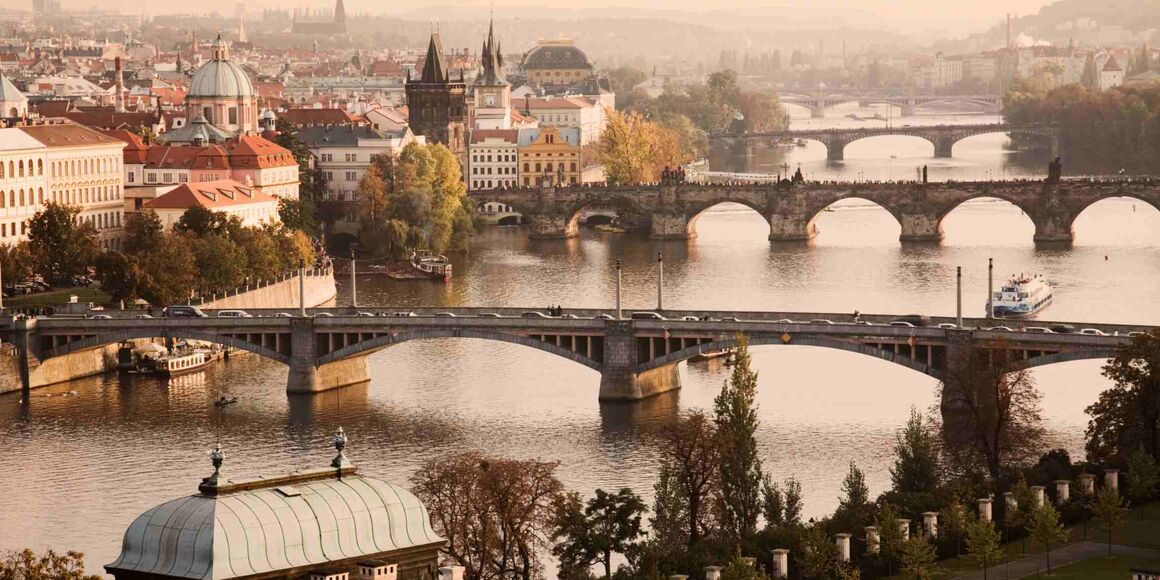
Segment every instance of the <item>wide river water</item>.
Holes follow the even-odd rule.
[[[116,557],[124,529],[139,513],[158,503],[195,492],[198,481],[212,471],[206,451],[219,439],[227,453],[224,471],[235,476],[269,474],[307,466],[325,466],[333,454],[329,435],[341,424],[351,438],[347,453],[367,473],[404,483],[421,462],[438,454],[472,448],[498,455],[559,461],[558,477],[571,489],[590,495],[594,488],[630,487],[651,499],[660,435],[683,411],[709,408],[729,370],[715,363],[681,365],[682,390],[634,405],[599,405],[597,372],[534,349],[463,338],[401,344],[370,356],[371,382],[311,397],[288,398],[284,392],[286,369],[277,363],[246,356],[170,382],[102,376],[36,391],[27,407],[15,396],[0,396],[0,551],[23,547],[83,550],[91,573]],[[655,305],[654,255],[666,254],[665,306],[683,308],[954,314],[955,266],[963,266],[967,314],[981,314],[985,297],[987,257],[994,257],[998,273],[1042,272],[1056,289],[1056,301],[1042,316],[1053,319],[1160,324],[1160,212],[1143,202],[1108,200],[1090,207],[1076,223],[1076,242],[1070,249],[1036,249],[1031,221],[1005,202],[981,200],[962,205],[946,219],[946,240],[939,246],[902,247],[894,218],[878,207],[850,200],[819,217],[819,236],[810,244],[770,245],[763,218],[742,206],[720,205],[697,222],[699,237],[689,242],[657,242],[588,230],[568,241],[530,241],[522,229],[484,229],[467,255],[455,258],[455,278],[449,285],[358,279],[360,304],[380,306],[438,305],[611,307],[614,293],[613,262],[623,259],[626,307]],[[753,349],[759,379],[760,459],[777,480],[793,476],[802,482],[808,517],[832,511],[850,460],[864,468],[872,494],[888,487],[892,445],[912,406],[926,411],[935,401],[937,383],[924,375],[859,354],[808,347],[782,346]],[[827,163],[821,145],[762,151],[750,158],[716,152],[714,169],[775,172],[784,164],[814,178],[912,178],[916,165],[929,164],[931,180],[1043,174],[1047,160],[1041,155],[1006,151],[1004,136],[973,137],[956,145],[954,159],[933,160],[933,146],[912,138],[879,138],[853,143],[840,164]],[[1106,385],[1097,362],[1072,362],[1035,370],[1053,443],[1082,457],[1083,411]],[[896,122],[991,122],[994,117],[920,117]],[[219,414],[211,402],[224,394],[240,400]],[[832,111],[828,125],[851,123],[845,110]],[[340,277],[339,305],[349,304],[349,285]],[[808,126],[817,120],[797,119],[794,126]]]

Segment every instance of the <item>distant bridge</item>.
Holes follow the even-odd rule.
[[[935,105],[955,105],[972,107],[983,112],[998,112],[1002,105],[1002,97],[997,95],[909,95],[894,91],[871,90],[869,91],[803,92],[791,91],[780,95],[781,102],[802,106],[809,109],[813,118],[823,118],[827,109],[846,103],[855,102],[864,107],[880,104],[885,104],[901,108],[903,117],[914,115],[919,108]]]
[[[1034,136],[1048,141],[1053,155],[1058,154],[1059,146],[1059,136],[1057,128],[1049,125],[1017,125],[997,123],[991,124],[915,126],[908,125],[889,127],[863,128],[843,128],[808,130],[792,130],[771,132],[713,135],[713,141],[748,144],[765,143],[773,144],[786,140],[803,139],[817,141],[826,146],[828,160],[843,160],[845,147],[855,141],[868,138],[893,135],[912,136],[922,138],[934,145],[936,158],[950,158],[955,144],[965,138],[986,134],[1013,134]]]
[[[1073,238],[1073,222],[1085,208],[1106,198],[1133,197],[1160,209],[1160,179],[1065,180],[1054,184],[1030,180],[920,183],[916,182],[808,182],[797,184],[738,182],[668,185],[632,185],[620,186],[500,189],[468,193],[477,203],[494,202],[508,205],[521,215],[535,238],[565,238],[578,235],[581,216],[588,207],[616,208],[621,216],[634,216],[644,221],[638,225],[656,239],[688,239],[696,236],[696,221],[706,209],[725,202],[739,203],[757,211],[770,225],[770,241],[798,241],[811,239],[816,233],[815,218],[837,201],[854,198],[870,201],[887,210],[900,224],[902,242],[940,242],[944,217],[961,204],[975,198],[990,197],[1005,200],[1020,208],[1034,223],[1036,243],[1069,243]]]
[[[524,316],[524,308],[424,308],[400,317],[391,309],[366,309],[366,316],[347,309],[311,309],[308,317],[279,317],[276,310],[252,310],[255,318],[133,319],[113,311],[114,319],[85,319],[58,317],[0,320],[0,334],[15,343],[25,388],[41,361],[135,339],[164,338],[204,340],[257,354],[289,366],[287,392],[311,393],[369,380],[366,357],[376,351],[415,339],[468,338],[525,345],[601,372],[599,395],[601,401],[632,401],[680,388],[677,364],[701,353],[734,346],[737,335],[746,334],[753,345],[800,345],[833,348],[876,357],[942,380],[967,348],[1012,351],[1026,368],[1070,360],[1107,358],[1130,339],[1128,333],[1146,329],[1132,325],[1074,324],[1078,328],[1097,328],[1108,335],[1038,333],[979,329],[990,325],[983,319],[965,319],[963,328],[891,326],[894,315],[862,315],[857,323],[850,314],[818,313],[665,310],[666,320],[614,319],[608,310],[568,309],[563,317]],[[931,324],[954,322],[948,318],[935,318]]]

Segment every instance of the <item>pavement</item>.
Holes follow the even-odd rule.
[[[1046,559],[1043,553],[1024,557],[1005,564],[1000,564],[989,569],[987,576],[988,580],[1015,580],[1046,572]],[[1087,559],[1106,556],[1108,552],[1107,543],[1085,542],[1071,544],[1051,551],[1051,564],[1053,569]],[[1112,544],[1112,554],[1119,556],[1132,556],[1147,559],[1160,560],[1160,550]],[[968,574],[957,576],[953,580],[983,580],[983,572],[979,570]]]

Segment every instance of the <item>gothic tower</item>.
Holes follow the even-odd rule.
[[[467,117],[466,86],[460,71],[459,80],[451,80],[438,32],[434,32],[431,36],[420,80],[413,80],[408,76],[405,88],[410,129],[417,135],[425,135],[428,143],[443,143],[459,156],[466,150],[466,121]]]
[[[480,129],[511,129],[511,85],[503,76],[503,59],[500,48],[494,37],[494,27],[492,22],[489,26],[488,37],[482,48],[482,72],[476,79],[473,89],[474,115],[474,127]]]

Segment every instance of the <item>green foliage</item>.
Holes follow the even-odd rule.
[[[34,271],[33,258],[28,241],[7,245],[0,245],[0,287],[25,281],[33,275]]]
[[[1097,492],[1091,503],[1090,508],[1094,516],[1106,530],[1107,534],[1108,555],[1112,555],[1112,537],[1113,531],[1123,525],[1127,521],[1126,509],[1117,491],[1105,486]]]
[[[667,552],[675,551],[688,544],[689,533],[686,506],[681,496],[679,483],[669,462],[661,463],[657,481],[654,486],[654,503],[649,523],[653,541]]]
[[[923,415],[913,407],[906,428],[897,436],[895,448],[896,457],[894,466],[890,469],[893,489],[903,493],[925,493],[935,490],[940,482],[938,466],[938,445],[936,436],[925,427]]]
[[[296,199],[279,198],[278,203],[279,220],[285,228],[302,231],[312,236],[318,235],[319,230],[314,201],[310,198],[302,197]]]
[[[597,146],[597,158],[603,166],[608,183],[621,184],[657,181],[662,177],[664,167],[676,167],[692,160],[695,152],[689,147],[694,147],[698,141],[695,136],[692,141],[684,141],[689,129],[682,121],[674,120],[667,123],[654,122],[638,112],[626,112],[609,111],[607,122]]]
[[[632,66],[622,66],[608,71],[607,72],[612,91],[616,94],[616,100],[615,107],[618,111],[626,108],[634,97],[633,91],[634,87],[647,80],[648,75],[644,72]]]
[[[582,570],[599,561],[605,568],[605,578],[612,578],[611,559],[613,553],[624,554],[634,548],[639,537],[643,535],[641,517],[646,508],[640,498],[626,487],[615,494],[610,494],[599,488],[581,512],[579,496],[573,493],[556,502],[552,539],[556,542],[552,552],[560,559],[562,567],[573,570]]]
[[[144,275],[136,258],[127,256],[118,252],[105,252],[98,256],[95,263],[97,275],[102,290],[109,295],[113,303],[122,301],[129,303],[140,297],[140,286]]]
[[[146,251],[155,245],[164,232],[164,227],[157,213],[153,209],[146,208],[129,214],[125,221],[125,238],[123,246],[125,252],[129,254],[139,254]]]
[[[1051,569],[1050,556],[1053,544],[1057,545],[1067,540],[1069,534],[1060,521],[1060,513],[1047,501],[1032,510],[1025,527],[1033,544],[1038,544],[1044,546],[1046,553],[1047,569],[1049,574]]]
[[[888,563],[899,561],[905,539],[897,520],[902,516],[896,507],[889,503],[884,503],[879,508],[875,523],[879,538],[879,553],[881,558]]]
[[[919,580],[925,580],[933,577],[936,571],[935,563],[937,558],[934,545],[921,535],[916,535],[902,543],[900,554],[900,571],[904,577]]]
[[[763,475],[762,486],[762,514],[768,528],[779,526],[784,523],[785,509],[783,495],[777,483],[773,482],[771,475],[767,473]]]
[[[793,526],[800,526],[803,507],[803,500],[800,483],[795,478],[791,477],[785,480],[783,496],[784,504],[784,515],[783,520],[786,525]]]
[[[200,205],[194,205],[186,210],[174,225],[174,230],[178,232],[188,232],[200,236],[207,236],[211,234],[222,234],[227,232],[231,227],[240,223],[238,216],[228,216],[221,212],[217,212]]]
[[[868,488],[866,484],[864,473],[851,460],[848,473],[842,484],[843,496],[839,500],[839,505],[833,517],[834,522],[844,529],[858,530],[869,524],[872,515]]]
[[[828,536],[823,526],[816,524],[805,529],[803,537],[803,553],[800,558],[803,575],[812,578],[832,578],[838,575],[840,567],[839,560],[840,554],[837,546],[833,539]]]
[[[1143,504],[1153,497],[1157,483],[1160,479],[1160,471],[1154,458],[1141,447],[1128,455],[1126,463],[1127,472],[1125,476],[1128,494],[1133,503],[1143,508]]]
[[[720,446],[720,483],[718,500],[720,508],[721,529],[727,537],[736,542],[749,538],[755,533],[761,509],[762,473],[755,434],[759,424],[755,400],[757,389],[757,373],[751,367],[747,339],[738,335],[735,362],[730,379],[726,381],[714,402],[716,431]]]
[[[679,498],[687,521],[688,538],[689,546],[694,546],[713,529],[713,512],[711,503],[720,482],[719,446],[713,423],[701,412],[695,411],[683,417],[666,433],[662,448],[662,461],[669,466],[675,481],[676,494]]]
[[[997,563],[1004,557],[1004,552],[1000,542],[1000,536],[999,532],[992,523],[979,518],[966,525],[966,538],[967,556],[971,562],[979,566],[984,570]]]
[[[1097,463],[1123,457],[1130,451],[1141,447],[1154,458],[1160,458],[1160,334],[1150,331],[1134,338],[1132,342],[1122,346],[1103,368],[1103,375],[1114,382],[1114,386],[1100,394],[1098,401],[1084,410],[1091,417],[1086,432],[1086,450],[1089,461]]]
[[[677,115],[687,117],[697,128],[707,133],[730,131],[736,132],[772,131],[788,129],[789,117],[776,95],[771,92],[754,92],[742,91],[738,86],[736,73],[727,70],[713,73],[704,84],[675,84],[667,86],[659,97],[650,100],[647,95],[633,94],[627,110],[641,112],[654,119],[663,119]]]
[[[8,553],[0,560],[0,579],[25,580],[101,580],[101,575],[85,575],[84,570],[84,556],[81,552],[70,551],[62,555],[50,549],[41,555],[28,548]]]
[[[767,580],[769,576],[746,561],[738,555],[729,560],[721,570],[720,580]]]
[[[30,219],[28,226],[28,249],[31,254],[36,272],[51,283],[67,283],[72,276],[85,273],[92,264],[97,254],[96,230],[90,222],[79,219],[80,211],[78,207],[64,205],[50,200],[43,208]]]

